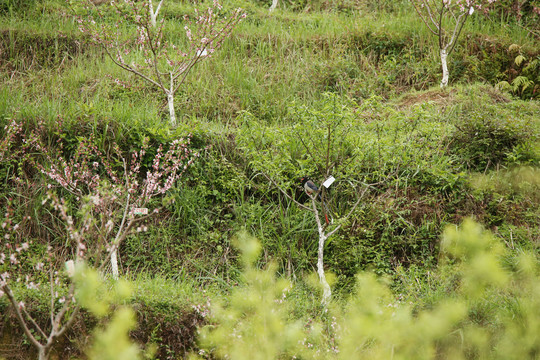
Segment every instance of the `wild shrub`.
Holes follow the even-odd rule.
[[[490,168],[495,168],[505,164],[508,156],[520,145],[526,144],[534,135],[526,122],[510,113],[506,113],[501,116],[494,107],[487,107],[464,112],[455,123],[456,129],[449,137],[449,149],[451,153],[457,156],[465,167],[477,171],[484,171]]]
[[[403,286],[396,293],[391,291],[386,280],[368,272],[358,274],[356,290],[340,303],[296,317],[288,316],[298,302],[295,285],[274,275],[275,267],[271,266],[264,270],[257,270],[252,265],[260,249],[257,242],[243,234],[242,248],[244,255],[243,282],[231,292],[230,302],[216,301],[211,308],[214,323],[201,330],[201,351],[192,358],[206,357],[243,359],[292,358],[331,359],[426,359],[439,358],[469,359],[472,353],[477,358],[502,359],[535,359],[540,352],[540,317],[538,313],[540,283],[538,258],[532,253],[513,254],[495,237],[470,220],[466,220],[460,227],[449,226],[443,236],[443,253],[440,266],[427,274],[432,282],[419,281],[417,272],[403,273]],[[429,306],[409,301],[416,295],[434,295]],[[319,288],[312,291],[319,297]],[[309,302],[307,297],[299,301]]]

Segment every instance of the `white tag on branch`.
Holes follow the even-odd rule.
[[[336,179],[332,176],[331,175],[328,179],[327,178],[323,184],[324,187],[329,188],[335,180]]]
[[[474,11],[474,8],[471,6],[469,10],[469,15],[472,15]]]
[[[73,277],[75,273],[75,265],[73,260],[69,260],[65,262],[65,266],[67,274],[69,277]]]
[[[148,208],[134,208],[133,210],[133,214],[138,215],[147,215],[148,213]]]
[[[197,50],[197,56],[204,57],[202,56],[207,56],[208,53],[206,49],[201,50],[203,51],[199,50]]]

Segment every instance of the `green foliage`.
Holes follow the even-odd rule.
[[[406,6],[406,1],[401,0],[397,1],[387,0],[382,0],[378,1],[374,0],[280,0],[278,4],[278,9],[285,9],[293,11],[336,11],[348,13],[353,13],[357,11],[396,12],[397,12],[404,6]],[[251,0],[263,6],[267,5],[269,8],[271,1],[269,0]]]
[[[287,317],[287,309],[298,300],[287,295],[294,292],[294,286],[273,276],[274,268],[255,270],[246,259],[245,283],[234,290],[228,304],[217,303],[212,307],[215,324],[204,328],[201,334],[202,355],[210,354],[219,358],[248,359],[257,356],[264,358],[287,357],[353,359],[381,359],[385,358],[406,359],[430,359],[436,356],[445,358],[466,359],[472,354],[479,358],[500,359],[514,359],[535,358],[539,351],[540,318],[537,310],[540,305],[538,294],[540,290],[540,269],[538,259],[533,253],[511,254],[500,241],[471,220],[466,220],[459,229],[454,226],[448,227],[443,237],[443,262],[431,275],[436,281],[433,289],[422,289],[422,295],[440,294],[426,307],[406,301],[416,290],[409,290],[409,295],[393,294],[385,280],[368,273],[359,273],[355,292],[342,303],[335,304],[311,319]],[[414,271],[409,274],[405,270],[403,291],[419,282]],[[254,240],[244,237],[250,248],[256,248]]]
[[[381,356],[411,358],[453,357],[452,349],[461,349],[455,357],[482,358],[484,349],[502,350],[506,329],[534,342],[536,338],[518,322],[536,321],[520,312],[526,301],[515,276],[520,252],[536,251],[540,231],[538,207],[538,100],[538,75],[536,38],[529,32],[537,26],[531,0],[519,10],[513,0],[496,1],[497,16],[477,16],[467,22],[449,65],[457,85],[445,91],[433,87],[439,79],[434,40],[406,1],[339,0],[327,1],[281,0],[277,10],[269,15],[270,0],[238,0],[226,2],[225,11],[241,5],[249,15],[212,61],[197,67],[176,100],[182,124],[175,130],[164,125],[167,115],[157,91],[118,68],[79,33],[62,0],[0,0],[0,145],[5,138],[4,126],[9,119],[23,120],[25,133],[43,124],[48,145],[60,140],[69,154],[84,137],[94,134],[99,150],[109,154],[111,143],[118,143],[124,155],[140,145],[143,138],[150,137],[149,158],[157,146],[192,131],[192,144],[205,155],[189,169],[182,185],[172,189],[163,200],[164,210],[145,233],[131,235],[121,247],[121,267],[135,279],[135,294],[127,300],[135,310],[138,326],[130,331],[136,342],[157,344],[155,358],[178,358],[195,348],[196,324],[219,324],[201,315],[208,304],[204,290],[218,298],[223,314],[235,313],[228,296],[234,294],[234,308],[249,309],[240,324],[225,319],[229,330],[239,328],[249,340],[268,345],[249,332],[262,328],[258,304],[240,307],[241,295],[257,294],[274,311],[272,333],[282,357],[296,353],[306,358],[355,357],[343,351],[346,342],[365,357]],[[330,156],[338,162],[338,179],[329,193],[332,211],[342,214],[353,197],[348,180],[357,185],[387,180],[370,188],[352,218],[325,246],[325,266],[336,278],[334,293],[341,307],[360,280],[363,287],[356,293],[360,303],[321,314],[319,289],[310,280],[318,251],[313,218],[287,199],[260,172],[266,171],[299,202],[306,201],[297,179],[307,174],[319,182],[325,175],[319,169],[324,151],[307,152],[300,139],[310,139],[309,148],[322,148],[328,123],[338,128]],[[14,198],[15,218],[33,217],[24,224],[24,236],[33,241],[22,268],[44,283],[48,275],[31,269],[45,252],[47,238],[60,258],[64,257],[66,241],[60,221],[51,220],[41,204],[45,186],[19,156],[20,142],[13,141],[8,148],[9,160],[0,163],[0,211],[4,212],[8,198]],[[445,224],[458,222],[468,215],[475,218],[506,243],[501,257],[508,282],[495,283],[475,268],[484,296],[464,294],[461,260],[440,255],[440,235]],[[270,287],[255,293],[239,270],[242,261],[233,245],[233,234],[244,229],[261,239],[258,264],[288,278],[288,282],[273,278],[274,274],[258,275]],[[166,1],[160,13],[167,19],[168,40],[185,38],[183,15],[210,2]],[[31,313],[47,324],[50,304],[48,291],[15,288]],[[58,343],[63,356],[83,356],[77,339],[87,337],[96,320],[85,312],[74,333]],[[21,359],[30,357],[17,331],[10,331],[7,303],[0,298],[0,337],[22,349]],[[339,328],[349,316],[360,323],[362,337],[338,338]],[[307,339],[300,348],[274,335],[281,330]],[[394,284],[368,274],[358,281],[355,275],[366,268],[395,278]],[[490,84],[506,81],[514,98],[479,82]],[[104,294],[91,304],[105,313]],[[32,187],[21,192],[17,176]],[[441,309],[441,298],[451,304],[453,311]],[[492,260],[478,263],[498,271]],[[397,324],[395,306],[399,305],[402,324]],[[218,341],[235,339],[222,332]],[[463,317],[462,299],[470,299]],[[58,116],[64,120],[60,130],[55,126]],[[227,349],[243,352],[232,342]],[[482,324],[482,328],[464,328],[470,324]],[[356,326],[349,322],[345,334]],[[340,344],[340,354],[331,347]],[[422,316],[423,326],[414,324]],[[504,319],[514,316],[513,325]]]
[[[133,311],[128,308],[121,308],[116,310],[105,330],[96,332],[93,346],[88,353],[89,359],[96,360],[100,359],[107,360],[131,360],[140,359],[140,351],[137,345],[133,344],[129,338],[128,334],[136,325],[135,317]]]
[[[496,87],[503,91],[508,91],[515,95],[525,99],[532,99],[540,97],[540,56],[533,57],[530,61],[521,53],[515,57],[514,62],[519,71],[516,70],[513,72],[519,74],[510,81],[504,80],[496,84]],[[511,46],[509,51],[511,51],[513,47]]]
[[[506,23],[514,23],[516,22],[527,26],[534,30],[539,30],[538,20],[540,19],[540,1],[536,0],[517,1],[515,0],[502,0],[494,2],[490,16],[500,19],[501,22]]]
[[[96,271],[88,267],[82,262],[75,264],[75,270],[74,281],[77,285],[76,297],[78,302],[83,307],[90,311],[95,316],[101,318],[109,314],[111,305],[123,302],[127,298],[132,294],[131,285],[124,280],[115,281],[112,291],[109,286]]]
[[[303,176],[311,176],[318,177],[325,176],[325,170],[329,165],[334,176],[339,176],[345,163],[350,162],[351,157],[355,156],[354,151],[358,146],[353,142],[357,139],[349,135],[352,126],[354,117],[345,100],[331,93],[327,93],[322,100],[313,107],[301,106],[294,104],[290,108],[288,116],[294,124],[289,126],[281,126],[264,128],[259,126],[251,114],[244,114],[244,123],[237,139],[239,145],[251,160],[251,164],[256,171],[262,171],[286,188],[291,188]]]
[[[521,118],[509,113],[504,116],[496,115],[500,110],[493,106],[483,106],[485,107],[464,112],[455,123],[456,129],[450,138],[450,151],[458,156],[463,163],[469,168],[480,171],[502,165],[506,162],[508,155],[514,152],[520,145],[531,144],[538,136],[536,125],[526,118]],[[533,160],[525,158],[521,161]]]
[[[212,306],[213,318],[217,321],[216,325],[206,326],[201,333],[201,341],[202,349],[200,355],[211,354],[220,358],[249,359],[271,359],[298,354],[302,347],[301,342],[312,341],[306,339],[306,330],[299,321],[287,321],[289,312],[287,304],[284,300],[291,285],[287,280],[274,278],[275,266],[271,265],[265,271],[254,269],[253,264],[260,252],[260,243],[253,238],[241,233],[238,237],[237,243],[242,252],[242,261],[244,265],[243,284],[235,288],[229,298],[229,303],[225,304],[220,301]],[[315,339],[319,337],[320,330],[315,325],[309,337]],[[306,355],[314,353],[306,350]]]
[[[24,13],[30,8],[36,5],[37,0],[0,0],[0,15],[7,15],[12,16],[16,14],[19,16]]]
[[[133,310],[126,306],[122,306],[114,308],[111,306],[124,302],[131,294],[131,287],[126,281],[122,280],[114,283],[111,290],[109,286],[94,269],[86,267],[84,263],[78,263],[75,267],[74,281],[77,285],[76,297],[78,302],[82,307],[87,309],[94,315],[100,318],[112,314],[112,316],[107,325],[95,330],[93,343],[87,352],[89,359],[117,360],[118,359],[133,360],[141,358],[141,352],[138,346],[132,342],[128,333],[135,328],[136,322]]]

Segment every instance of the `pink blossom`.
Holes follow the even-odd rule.
[[[26,286],[28,289],[37,290],[39,289],[39,284],[35,284],[34,282],[28,282]]]

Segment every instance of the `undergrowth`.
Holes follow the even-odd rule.
[[[62,1],[2,0],[0,4],[0,210],[3,215],[8,199],[16,203],[16,218],[31,217],[24,234],[34,243],[36,260],[48,242],[53,244],[60,263],[66,255],[60,224],[40,203],[46,195],[47,180],[20,154],[21,138],[6,145],[7,126],[13,119],[22,123],[24,135],[42,125],[45,130],[43,139],[48,145],[67,144],[64,155],[68,159],[81,139],[92,137],[101,152],[111,155],[111,144],[117,144],[127,155],[147,137],[154,148],[190,133],[193,145],[202,155],[180,182],[158,201],[165,210],[149,223],[149,232],[132,234],[120,248],[122,273],[133,282],[134,295],[126,301],[133,306],[139,326],[132,334],[140,343],[158,343],[156,358],[183,356],[195,348],[195,328],[206,321],[207,299],[224,298],[223,310],[238,306],[238,285],[246,281],[239,250],[232,245],[238,233],[245,230],[259,239],[262,248],[255,267],[268,268],[279,275],[278,288],[285,291],[290,308],[279,314],[292,334],[312,327],[301,321],[321,321],[312,334],[320,349],[333,351],[336,341],[331,315],[321,314],[317,286],[311,276],[318,255],[314,220],[282,194],[262,173],[267,172],[299,201],[308,203],[298,179],[306,174],[321,184],[325,177],[311,161],[298,134],[316,133],[316,142],[326,135],[313,130],[320,119],[333,119],[345,135],[333,150],[343,161],[332,192],[331,210],[339,215],[355,195],[345,186],[347,182],[380,183],[369,188],[353,216],[325,247],[325,264],[337,303],[342,304],[359,288],[356,274],[368,269],[388,280],[409,326],[431,309],[455,289],[454,263],[441,256],[443,228],[472,217],[501,240],[509,268],[517,264],[516,255],[527,251],[537,255],[540,229],[538,166],[540,161],[538,83],[539,67],[531,66],[540,53],[535,37],[526,29],[534,30],[534,13],[524,8],[521,20],[508,18],[514,10],[498,7],[497,15],[479,16],[467,22],[455,53],[449,58],[450,88],[436,88],[440,74],[434,40],[405,1],[284,1],[274,13],[268,14],[266,1],[232,1],[226,7],[244,6],[249,15],[215,57],[195,68],[177,97],[178,128],[167,126],[167,110],[157,90],[118,68],[82,35]],[[447,338],[430,343],[436,353],[450,350],[458,336],[464,339],[463,352],[474,357],[486,349],[486,336],[498,342],[505,333],[497,317],[518,313],[521,306],[504,293],[520,293],[512,288],[487,293],[485,301],[477,299]],[[183,16],[201,2],[177,1],[164,3],[163,16],[172,21],[168,35],[183,44]],[[88,313],[62,343],[66,353],[79,356],[87,343],[76,334],[89,334],[96,323]],[[15,358],[30,351],[22,338],[3,338],[0,355]],[[46,294],[18,289],[35,313],[46,310]],[[0,334],[18,334],[6,302],[1,302]],[[387,287],[368,275],[363,281],[388,295]],[[375,351],[374,342],[366,341],[363,350]],[[274,282],[268,273],[264,281]]]

